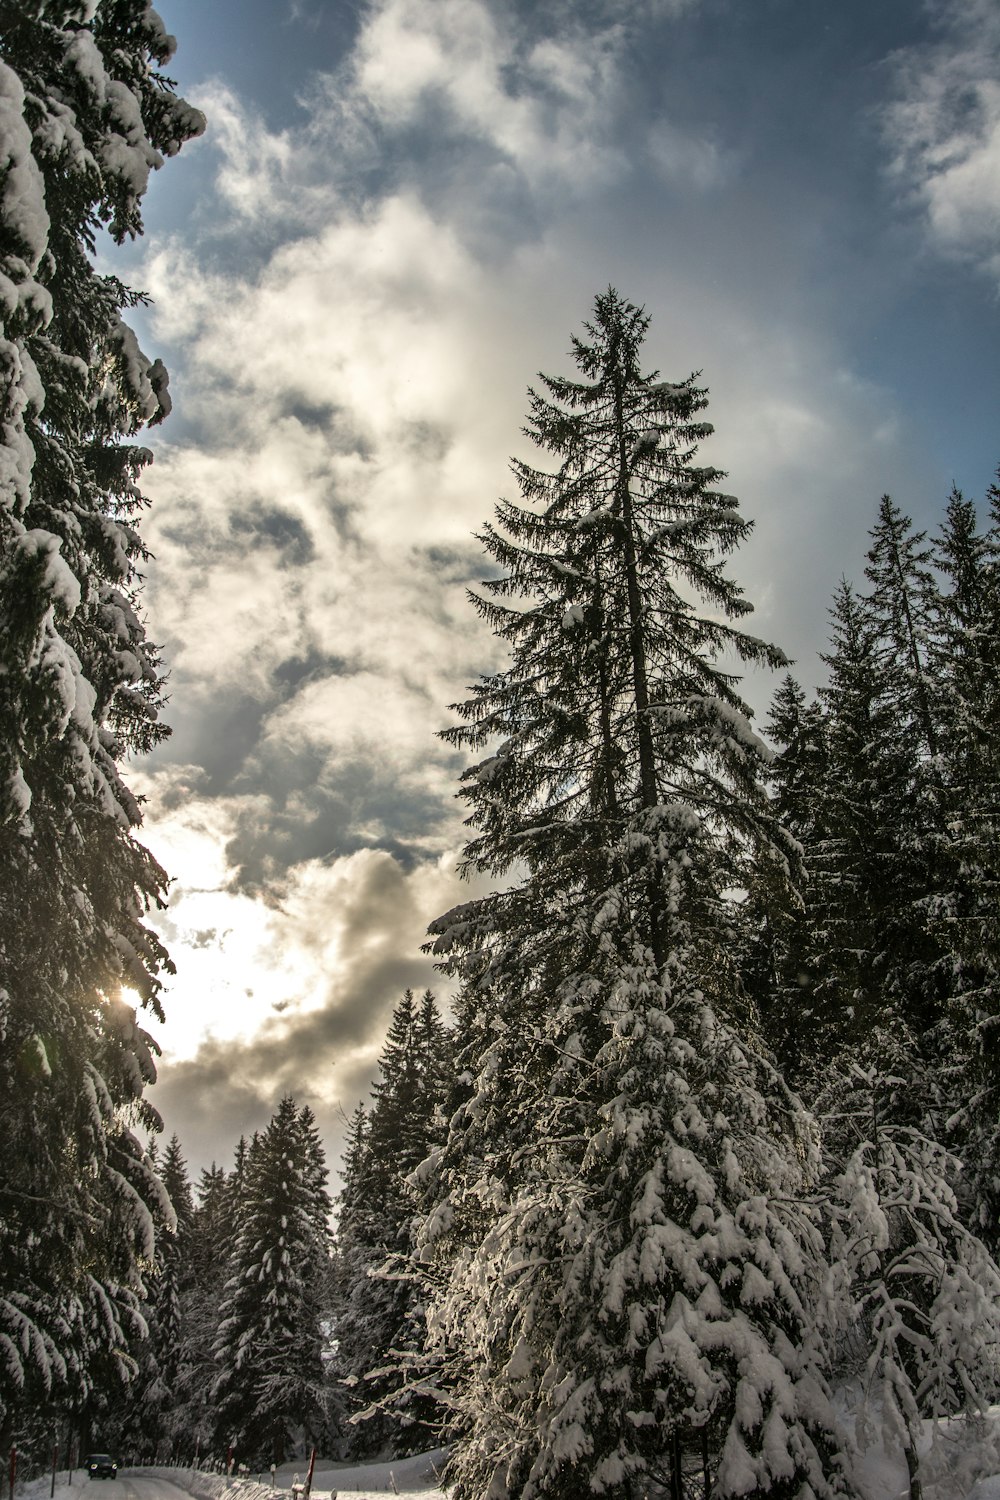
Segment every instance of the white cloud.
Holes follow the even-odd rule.
[[[899,96],[886,113],[886,128],[892,152],[892,173],[921,208],[929,240],[939,251],[974,262],[1000,280],[1000,14],[992,0],[953,0],[938,7],[937,18],[943,34],[935,44],[896,55]]]
[[[256,219],[279,210],[285,196],[281,190],[292,162],[294,145],[289,132],[270,133],[261,121],[243,111],[235,95],[223,85],[199,93],[198,97],[204,100],[211,138],[219,154],[220,161],[216,177],[216,187],[228,209],[242,219]]]
[[[476,136],[499,152],[536,185],[558,181],[579,187],[623,168],[622,156],[608,144],[609,128],[619,108],[621,28],[614,21],[599,29],[564,24],[556,35],[529,41],[507,9],[497,18],[485,0],[386,0],[374,10],[358,41],[353,82],[358,95],[388,129],[411,127],[430,105],[442,108],[464,134]]]
[[[613,123],[622,107],[622,21],[644,7],[625,4],[589,39],[575,22],[534,39],[500,26],[483,0],[384,0],[372,9],[337,90],[316,86],[303,128],[271,134],[219,85],[201,102],[215,122],[218,202],[204,238],[155,246],[141,278],[154,295],[156,337],[173,345],[178,414],[157,442],[149,526],[151,634],[168,648],[177,739],[150,763],[148,841],[179,884],[164,930],[180,973],[167,995],[172,1100],[240,1073],[231,1116],[321,1058],[324,1097],[344,1099],[369,1078],[385,1018],[404,984],[427,983],[432,971],[418,950],[427,921],[463,895],[443,850],[461,841],[452,755],[435,737],[468,684],[501,658],[464,596],[482,563],[472,536],[500,494],[516,495],[506,457],[529,448],[519,431],[535,369],[570,374],[569,339],[609,280],[654,314],[648,359],[673,379],[703,367],[719,432],[708,451],[759,523],[758,536],[732,569],[766,607],[756,630],[805,655],[823,636],[822,603],[860,538],[879,491],[918,471],[885,397],[844,374],[835,337],[784,304],[784,285],[755,301],[768,267],[748,286],[739,244],[721,282],[694,249],[664,232],[656,195],[680,183],[722,199],[736,163],[723,144],[680,132],[665,109],[642,130],[641,152],[656,156],[661,181],[628,198],[629,170]],[[343,189],[353,169],[371,164],[372,142],[424,128],[436,108],[475,151],[448,192],[425,161],[402,183],[391,167],[363,192]],[[534,195],[527,215],[513,208],[493,237],[479,233],[498,180],[483,145]],[[440,173],[447,175],[455,136],[441,144]]]
[[[429,921],[464,896],[452,851],[405,869],[391,854],[376,848],[300,862],[285,872],[267,901],[232,888],[225,846],[250,804],[265,818],[268,810],[262,798],[208,798],[198,791],[198,768],[176,768],[137,779],[149,802],[144,835],[148,847],[172,872],[174,882],[168,912],[159,922],[173,950],[183,953],[182,972],[164,986],[169,1020],[163,1034],[164,1049],[172,1062],[194,1058],[207,1044],[249,1043],[263,1032],[274,1046],[276,1073],[286,1067],[296,1031],[326,1032],[337,1045],[352,1036],[371,1063],[380,1044],[382,1024],[405,983],[433,982],[432,965],[419,952]],[[319,1086],[328,1096],[339,1087],[334,1078]]]

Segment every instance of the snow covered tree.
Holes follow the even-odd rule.
[[[834,1344],[841,1349],[841,1390],[855,1409],[861,1442],[877,1434],[889,1449],[900,1447],[906,1460],[911,1500],[921,1500],[921,1425],[928,1420],[932,1443],[939,1438],[941,1417],[982,1418],[1000,1391],[1000,1271],[983,1243],[962,1224],[954,1185],[961,1173],[960,1162],[918,1129],[895,1123],[907,1109],[897,1096],[913,1087],[912,1049],[895,1034],[875,1034],[864,1054],[879,1056],[879,1065],[855,1062],[829,1082],[825,1100],[830,1121],[824,1146],[831,1165],[828,1202],[832,1297],[828,1307]],[[902,1056],[908,1075],[892,1075],[893,1055]]]
[[[712,1432],[715,1494],[831,1495],[843,1482],[811,1337],[809,1303],[822,1260],[816,1229],[792,1204],[811,1162],[809,1122],[765,1055],[735,961],[735,892],[748,888],[751,864],[765,859],[787,879],[796,848],[779,827],[762,786],[767,750],[751,730],[733,669],[740,661],[780,666],[784,656],[733,623],[750,610],[723,561],[750,529],[733,498],[715,490],[721,473],[694,463],[707,399],[692,377],[673,385],[639,368],[648,317],[609,289],[573,349],[580,380],[542,377],[544,392],[531,391],[529,437],[558,461],[553,472],[514,462],[523,504],[503,502],[482,540],[500,572],[473,601],[510,650],[509,666],[475,686],[447,739],[482,756],[461,781],[472,828],[464,866],[507,882],[433,923],[434,952],[462,984],[463,1044],[457,1063],[471,1086],[442,1150],[422,1173],[427,1197],[422,1252],[428,1265],[429,1326],[451,1385],[457,1437],[451,1469],[459,1497],[638,1496],[679,1445]]]
[[[954,490],[949,499],[944,523],[934,545],[934,562],[941,576],[932,653],[933,681],[941,729],[940,775],[946,820],[945,871],[934,899],[931,916],[940,931],[950,993],[946,1038],[951,1051],[946,1088],[953,1112],[951,1142],[967,1164],[961,1192],[970,1222],[995,1252],[1000,1250],[1000,979],[1000,755],[995,728],[1000,707],[1000,490],[990,489],[991,525],[980,532],[975,504]]]
[[[872,588],[865,601],[877,634],[877,651],[897,722],[911,750],[910,780],[903,806],[889,812],[904,815],[897,829],[904,880],[900,882],[898,907],[894,914],[891,951],[886,954],[886,986],[912,1031],[934,1045],[934,1033],[944,1015],[952,979],[951,943],[938,920],[940,899],[951,883],[950,835],[948,829],[939,699],[933,672],[938,589],[930,570],[931,552],[923,532],[915,532],[911,521],[886,494],[881,499],[865,571]]]
[[[741,910],[744,952],[741,968],[745,984],[760,1011],[763,1030],[787,1079],[795,1083],[807,1069],[816,1049],[817,1031],[824,1025],[812,1002],[819,976],[813,971],[812,915],[820,873],[813,865],[814,852],[823,845],[822,808],[827,768],[826,719],[818,702],[808,703],[800,686],[789,673],[776,691],[766,728],[770,741],[779,748],[768,770],[773,809],[784,827],[803,846],[803,891],[793,890],[769,862],[760,862],[753,873],[747,899]]]
[[[127,1451],[169,1457],[183,1430],[179,1420],[182,1413],[181,1393],[186,1329],[186,1310],[190,1273],[189,1244],[193,1215],[192,1197],[186,1166],[178,1137],[173,1135],[161,1160],[151,1145],[150,1152],[172,1210],[171,1221],[157,1225],[155,1257],[145,1279],[146,1299],[143,1310],[148,1332],[141,1354],[139,1373],[128,1390],[119,1442]]]
[[[159,1367],[164,1384],[173,1399],[177,1390],[179,1378],[179,1361],[183,1345],[184,1304],[190,1273],[188,1241],[191,1233],[194,1211],[190,1184],[180,1142],[175,1133],[168,1144],[160,1170],[161,1181],[174,1211],[175,1225],[158,1238],[154,1295],[156,1310]]]
[[[408,989],[396,1005],[381,1055],[370,1109],[356,1111],[348,1140],[343,1171],[343,1189],[338,1201],[336,1329],[338,1377],[348,1385],[357,1420],[347,1435],[352,1454],[373,1454],[389,1447],[397,1455],[431,1447],[440,1413],[419,1387],[411,1391],[414,1356],[423,1349],[425,1332],[421,1291],[410,1265],[416,1202],[408,1177],[444,1136],[443,1102],[450,1080],[450,1035],[442,1022],[432,992],[426,991],[419,1003]]]
[[[214,1164],[200,1174],[188,1227],[177,1247],[182,1252],[181,1301],[181,1342],[177,1353],[170,1428],[190,1453],[210,1453],[215,1433],[215,1414],[210,1392],[218,1375],[214,1349],[230,1256],[234,1247],[236,1208],[224,1170]]]
[[[915,892],[907,860],[907,814],[912,796],[915,755],[881,649],[880,634],[863,600],[844,579],[837,590],[831,610],[832,636],[830,651],[823,656],[829,675],[820,693],[824,722],[825,767],[816,792],[813,831],[806,829],[807,902],[800,965],[808,980],[803,993],[801,1046],[818,1079],[846,1037],[862,1037],[885,1019],[890,973],[898,947],[894,935],[910,908]]]
[[[101,1363],[128,1375],[126,1329],[139,1315],[140,1265],[151,1257],[158,1184],[131,1127],[157,1123],[141,1092],[154,1073],[151,1042],[138,1025],[126,985],[154,1012],[166,955],[143,915],[162,896],[166,876],[134,836],[141,810],[120,775],[121,759],[161,737],[162,673],[156,649],[145,637],[138,597],[145,552],[137,524],[144,502],[136,482],[150,454],[131,439],[169,409],[164,369],[144,356],[122,314],[140,299],[114,277],[96,272],[92,256],[102,227],[117,241],[141,232],[140,203],[150,172],[204,126],[160,72],[175,44],[146,0],[47,0],[41,5],[0,5],[0,721],[0,1134],[5,1146],[0,1174],[0,1442],[23,1407],[36,1410],[52,1398],[85,1409]]]
[[[778,992],[792,1000],[797,985],[799,996],[791,1049],[780,1043],[797,1081],[808,1091],[823,1080],[827,1066],[845,1045],[852,1049],[878,1026],[891,1026],[894,1017],[920,1047],[934,1045],[934,1029],[943,1015],[948,996],[940,937],[932,919],[933,899],[943,877],[943,822],[933,689],[926,661],[932,591],[919,536],[911,535],[908,520],[884,497],[867,559],[873,594],[860,596],[845,579],[833,597],[831,649],[822,658],[829,672],[806,731],[813,744],[800,767],[805,719],[796,726],[791,701],[776,702],[771,727],[781,749],[776,761],[776,809],[787,817],[804,850],[804,912],[792,922],[780,966]],[[781,785],[781,777],[800,779],[803,770],[810,786]]]
[[[316,1440],[325,1430],[327,1400],[323,1361],[323,1323],[328,1296],[331,1204],[326,1188],[325,1161],[311,1112],[286,1095],[264,1133],[253,1142],[247,1154],[242,1204],[214,1348],[218,1372],[213,1392],[220,1439],[246,1457],[281,1464],[303,1434]]]

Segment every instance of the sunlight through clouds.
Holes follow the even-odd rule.
[[[800,658],[808,685],[825,632],[825,602],[845,567],[844,535],[862,539],[877,494],[888,487],[928,506],[944,485],[894,395],[857,369],[840,331],[842,301],[859,295],[848,280],[824,303],[810,295],[826,225],[804,232],[809,200],[766,184],[742,119],[674,107],[683,79],[667,84],[645,66],[648,46],[665,46],[692,6],[631,3],[538,9],[483,1],[380,0],[362,13],[351,49],[301,77],[299,121],[276,126],[222,77],[187,92],[206,111],[205,193],[186,224],[151,240],[139,279],[154,297],[150,328],[171,369],[177,414],[155,438],[147,605],[171,669],[173,738],[143,765],[149,844],[177,881],[163,929],[179,973],[170,986],[158,1107],[202,1111],[198,1151],[208,1151],[214,1127],[196,1095],[209,1088],[220,1102],[216,1135],[225,1141],[238,1117],[260,1123],[296,1068],[312,1062],[323,1129],[339,1139],[338,1113],[367,1089],[384,1022],[402,987],[435,981],[419,945],[427,922],[462,896],[453,863],[463,835],[455,793],[462,760],[439,739],[451,702],[502,659],[465,598],[485,566],[474,533],[512,485],[508,456],[531,457],[520,427],[535,371],[567,372],[567,349],[597,290],[612,282],[653,314],[648,356],[672,380],[702,370],[718,434],[705,447],[758,527],[735,570],[759,609],[751,628]],[[773,684],[760,682],[750,694],[765,705]]]

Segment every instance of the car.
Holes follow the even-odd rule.
[[[97,1478],[104,1478],[116,1479],[118,1466],[116,1461],[109,1455],[104,1453],[91,1453],[85,1459],[84,1466],[88,1472],[91,1481]]]

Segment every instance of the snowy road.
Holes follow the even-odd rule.
[[[438,1480],[446,1455],[440,1449],[428,1453],[390,1461],[358,1465],[317,1459],[312,1488],[313,1500],[328,1500],[339,1494],[342,1500],[385,1500],[386,1493],[415,1496],[422,1500],[446,1500]],[[304,1480],[307,1465],[302,1461],[283,1466],[277,1473],[275,1489],[249,1478],[227,1480],[220,1475],[184,1469],[166,1471],[162,1469],[122,1471],[116,1485],[132,1484],[132,1492],[114,1493],[107,1500],[185,1500],[287,1500],[292,1482]],[[70,1500],[64,1491],[59,1500]],[[159,1484],[163,1489],[146,1489]],[[176,1475],[176,1484],[167,1475]]]
[[[163,1477],[134,1474],[127,1470],[121,1471],[115,1481],[91,1481],[77,1470],[71,1482],[64,1470],[57,1475],[54,1493],[55,1500],[191,1500],[190,1494]],[[49,1500],[52,1485],[48,1477],[33,1481],[18,1490],[18,1500]]]
[[[116,1490],[108,1500],[191,1500],[189,1493],[172,1482],[161,1477],[141,1476],[125,1472],[115,1482]]]

